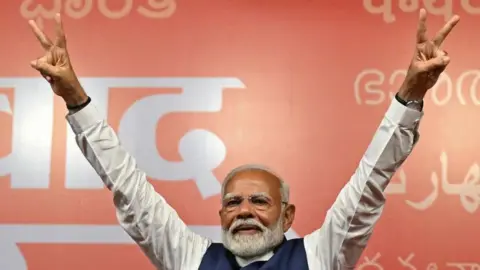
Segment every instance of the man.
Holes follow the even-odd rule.
[[[219,212],[223,231],[223,244],[215,243],[189,230],[169,204],[158,194],[147,180],[145,173],[137,169],[134,158],[123,149],[114,131],[97,111],[77,79],[69,59],[60,15],[56,16],[56,41],[50,41],[34,22],[30,20],[30,25],[45,51],[45,55],[31,63],[32,67],[39,71],[51,85],[54,92],[63,98],[70,112],[67,118],[76,136],[79,147],[105,184],[112,192],[119,222],[158,269],[167,270],[187,270],[191,269],[212,270],[256,269],[298,270],[309,269],[353,269],[372,234],[373,227],[379,218],[385,202],[384,191],[394,173],[408,156],[419,138],[417,130],[422,116],[423,99],[426,93],[436,82],[451,60],[440,48],[443,41],[460,19],[455,15],[431,40],[426,37],[426,11],[421,9],[414,56],[410,64],[405,80],[383,119],[357,169],[328,212],[322,227],[303,238],[286,241],[283,234],[292,226],[295,214],[295,206],[289,203],[289,190],[284,181],[272,171],[261,166],[247,165],[233,170],[224,180],[222,190],[222,207]]]

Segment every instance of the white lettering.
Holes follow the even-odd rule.
[[[139,13],[145,17],[150,18],[167,18],[171,16],[172,16],[176,9],[176,1],[174,0],[148,0],[148,7],[143,6],[139,6],[137,9],[138,13]]]
[[[49,85],[43,78],[0,78],[0,88],[14,88],[13,106],[11,106],[5,96],[1,99],[0,106],[1,111],[10,113],[13,117],[12,138],[12,153],[6,157],[0,158],[0,175],[5,176],[10,175],[11,188],[49,188],[53,129],[53,95]]]
[[[448,268],[449,267],[452,267],[461,270],[480,270],[480,264],[478,263],[447,263]]]
[[[220,184],[212,171],[222,163],[226,155],[226,147],[222,140],[213,132],[203,129],[189,130],[179,141],[179,152],[183,161],[175,162],[168,161],[159,155],[156,146],[156,127],[161,117],[173,113],[216,113],[222,109],[222,93],[225,88],[244,88],[243,82],[235,78],[82,78],[81,83],[88,89],[93,101],[102,113],[107,117],[109,92],[111,87],[125,92],[122,88],[183,88],[182,94],[161,94],[145,97],[132,104],[121,117],[118,133],[125,148],[135,156],[140,167],[145,170],[148,176],[156,180],[175,181],[194,180],[202,196],[206,198],[220,193]],[[49,188],[50,178],[53,123],[53,95],[48,84],[41,78],[5,78],[0,80],[0,87],[7,88],[14,87],[14,103],[12,107],[5,95],[0,95],[0,110],[12,114],[13,120],[13,145],[11,154],[0,159],[0,175],[11,175],[11,188]],[[75,137],[69,126],[67,126],[66,167],[65,186],[71,189],[101,189],[103,185],[96,173],[83,156],[76,144]]]
[[[381,5],[376,5],[376,7],[373,3],[374,0],[363,0],[363,5],[364,7],[369,13],[374,14],[382,14],[383,20],[388,23],[393,23],[396,19],[395,15],[393,15],[392,10],[392,0],[383,0]]]
[[[437,82],[433,87],[430,92],[431,100],[432,98],[433,103],[439,106],[443,106],[445,105],[451,100],[452,96],[452,92],[454,91],[453,86],[453,84],[450,78],[446,73],[442,73],[439,78]],[[440,93],[442,89],[445,89],[445,95],[443,99],[439,97],[439,93]],[[442,88],[442,86],[446,87]],[[458,97],[458,92],[457,95]]]
[[[406,259],[401,258],[403,257],[398,257],[398,260],[403,267],[412,270],[417,270],[417,268],[413,265],[412,265],[411,261],[414,257],[415,256],[412,252]]]
[[[448,179],[448,158],[446,153],[443,151],[440,155],[440,172],[432,172],[430,181],[432,182],[433,189],[421,202],[414,202],[406,199],[406,204],[417,210],[423,211],[431,207],[438,198],[441,191],[447,195],[459,196],[461,204],[468,213],[474,214],[480,206],[480,167],[477,163],[473,163],[465,175],[463,183],[455,184],[450,183]],[[400,180],[395,183],[390,183],[385,191],[386,194],[396,195],[405,194],[407,193],[407,177],[405,172],[401,168],[398,173],[398,179]]]
[[[64,11],[65,15],[74,19],[80,19],[85,17],[91,13],[95,8],[93,0],[52,0],[52,4],[48,5],[35,3],[35,0],[22,0],[19,10],[22,16],[27,19],[32,19],[36,21],[40,28],[43,28],[44,21],[53,19],[56,13]],[[136,10],[141,15],[147,18],[156,19],[163,19],[171,17],[176,10],[176,0],[148,0],[147,4],[139,5],[135,9],[133,0],[124,0],[121,8],[117,10],[112,10],[109,6],[108,0],[96,0],[98,11],[107,18],[112,19],[120,19],[129,15]]]
[[[471,105],[480,106],[480,97],[478,93],[478,88],[480,80],[480,70],[466,70],[459,75],[458,78],[453,78],[446,72],[442,73],[437,83],[427,94],[426,100],[430,100],[434,104],[438,106],[446,106],[454,102],[457,102],[462,105]],[[378,69],[364,69],[356,77],[354,83],[354,97],[357,104],[374,105],[381,105],[390,101],[398,90],[402,81],[406,74],[406,70],[401,69],[395,70],[389,75]]]
[[[380,253],[376,253],[374,257],[371,259],[366,256],[364,258],[364,262],[360,263],[357,269],[360,270],[364,269],[365,268],[370,269],[374,269],[383,270],[384,268],[380,264],[378,261],[380,259],[381,255]]]
[[[212,113],[219,112],[222,107],[222,93],[225,88],[244,88],[243,82],[235,78],[91,78],[80,80],[86,89],[91,89],[92,98],[103,113],[107,113],[109,88],[115,88],[119,91],[125,91],[120,88],[180,88],[184,91],[180,94],[160,94],[146,97],[137,101],[126,110],[121,119],[118,134],[124,146],[136,159],[140,167],[152,178],[157,180],[176,181],[194,180],[202,196],[206,198],[220,193],[220,184],[212,172],[216,168],[222,163],[226,155],[226,148],[222,140],[212,132],[201,129],[188,131],[179,142],[179,152],[183,160],[179,162],[169,162],[159,155],[156,144],[157,137],[156,130],[158,122],[165,115],[177,112],[206,113]],[[67,151],[66,187],[71,188],[103,188],[103,184],[83,156],[75,142],[74,135],[68,126]]]
[[[453,16],[453,7],[452,0],[423,0],[425,9],[430,13],[434,15],[443,15],[445,22]],[[438,1],[439,2],[443,2],[443,5],[439,5]]]
[[[354,82],[354,93],[357,104],[362,104],[362,98],[361,95],[362,89],[366,93],[370,95],[377,96],[373,99],[367,99],[363,102],[367,105],[377,105],[383,103],[385,99],[385,92],[381,88],[385,80],[385,74],[377,69],[368,69],[359,73]],[[367,76],[370,76],[372,79],[365,82]]]
[[[224,161],[226,151],[224,143],[218,136],[207,130],[200,129],[188,131],[179,141],[179,152],[183,160],[179,162],[170,162],[163,159],[156,150],[155,139],[156,126],[160,118],[167,114],[188,112],[193,113],[216,113],[222,109],[222,94],[225,88],[245,88],[244,84],[237,78],[80,78],[82,85],[87,89],[98,109],[107,116],[109,92],[111,88],[121,91],[128,91],[121,88],[171,88],[175,87],[183,89],[182,94],[156,95],[139,100],[126,110],[120,121],[119,136],[125,142],[125,146],[134,156],[139,155],[139,166],[147,169],[150,174],[159,180],[195,180],[202,195],[206,197],[220,193],[220,183],[211,172]],[[12,188],[49,188],[53,127],[53,95],[48,84],[43,78],[0,78],[0,88],[13,88],[14,92],[13,105],[4,94],[0,94],[0,111],[13,116],[13,145],[11,154],[0,159],[0,175],[10,175]],[[120,226],[74,225],[6,225],[0,225],[0,269],[27,269],[27,263],[17,245],[21,243],[88,244],[130,244],[134,243]],[[103,188],[103,183],[79,150],[70,127],[67,127],[66,172],[65,184],[67,188]],[[200,226],[189,226],[193,231],[211,239],[216,242],[220,242],[221,226]],[[288,239],[300,237],[294,230],[290,230],[285,234]],[[145,132],[139,133],[136,125],[139,121]]]
[[[33,8],[30,6],[34,5],[35,0],[24,0],[20,6],[20,12],[23,17],[27,19],[31,19],[35,20],[39,27],[42,28],[45,19],[49,20],[54,18],[55,14],[61,11],[62,4],[62,0],[53,0],[53,4],[51,5],[51,9],[47,9],[41,4],[37,4]]]
[[[157,124],[161,117],[174,112],[199,112],[212,113],[219,112],[222,107],[222,93],[224,88],[244,88],[243,82],[234,78],[185,78],[183,79],[154,79],[149,82],[143,81],[142,85],[149,87],[178,87],[184,90],[182,94],[168,95],[152,95],[139,100],[127,109],[121,121],[118,133],[124,145],[136,158],[140,166],[150,177],[161,180],[170,180],[174,181],[192,179],[197,183],[197,187],[204,198],[219,194],[221,185],[211,171],[222,163],[226,155],[226,147],[220,138],[212,132],[200,129],[190,131],[179,141],[179,152],[183,160],[179,162],[171,162],[166,160],[159,155],[156,146],[156,130]],[[133,84],[139,85],[140,82],[130,79]],[[140,128],[145,132],[138,132]]]
[[[119,19],[126,16],[128,14],[129,14],[133,6],[133,0],[124,0],[124,4],[122,8],[117,11],[113,11],[107,7],[107,0],[98,0],[98,7],[101,13],[105,15],[107,18],[114,19]]]
[[[399,7],[402,11],[407,12],[413,12],[419,8],[419,4],[418,0],[399,0]]]
[[[480,105],[480,102],[477,96],[477,92],[478,84],[480,77],[480,70],[467,70],[460,75],[456,83],[456,89],[458,89],[457,93],[457,97],[461,105],[466,105],[467,103],[463,97],[462,92],[462,90],[467,87],[464,85],[467,78],[473,77],[469,89],[468,87],[468,92],[472,101],[473,104],[477,106]]]
[[[480,7],[475,7],[469,2],[472,0],[461,0],[461,5],[462,7],[467,13],[476,15],[479,14],[480,14]]]
[[[424,8],[428,13],[439,16],[443,16],[444,20],[447,21],[453,16],[453,0],[382,0],[381,4],[373,5],[374,0],[364,0],[363,3],[364,9],[371,14],[377,15],[382,13],[382,19],[387,23],[392,23],[396,21],[396,17],[394,11],[398,5],[398,10],[404,13],[410,13],[417,12],[420,8]],[[461,3],[462,8],[468,13],[473,14],[480,14],[480,8],[474,7],[470,4],[470,0],[462,0]]]
[[[90,13],[92,11],[93,7],[93,0],[66,0],[65,3],[65,13],[69,16],[74,19],[79,19],[84,17]]]

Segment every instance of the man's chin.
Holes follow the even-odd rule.
[[[256,230],[254,231],[240,231],[235,233],[231,235],[231,239],[238,244],[242,243],[245,245],[246,243],[249,247],[252,243],[256,243],[263,242],[263,232]]]
[[[226,238],[229,239],[223,243],[226,244],[226,248],[230,250],[234,255],[243,258],[251,258],[263,255],[274,248],[274,244],[268,242],[268,241],[265,237],[264,232],[256,230],[251,232],[237,232]]]

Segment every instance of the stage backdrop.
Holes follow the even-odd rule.
[[[419,7],[428,9],[428,27],[432,36],[454,12],[463,19],[444,45],[453,62],[426,99],[420,142],[389,187],[387,205],[368,247],[356,269],[480,269],[479,236],[480,230],[480,138],[479,47],[480,1],[476,0],[191,0],[125,0],[121,1],[93,0],[11,0],[2,2],[0,13],[2,43],[0,75],[0,270],[87,269],[153,269],[147,259],[117,224],[111,195],[77,149],[73,135],[64,118],[66,110],[62,101],[53,95],[47,84],[28,64],[43,53],[27,24],[27,19],[36,19],[49,34],[53,33],[53,15],[62,12],[72,61],[84,87],[118,133],[123,143],[147,173],[151,182],[193,230],[219,241],[220,180],[234,166],[252,162],[263,163],[277,170],[291,185],[291,200],[297,207],[296,219],[289,237],[303,236],[321,226],[326,212],[355,169],[403,78],[412,55]]]

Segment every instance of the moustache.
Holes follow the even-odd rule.
[[[266,228],[265,226],[264,226],[258,221],[254,219],[240,219],[242,220],[237,220],[230,226],[230,230],[228,231],[232,234],[235,234],[243,230],[256,230],[260,232],[264,232]]]

